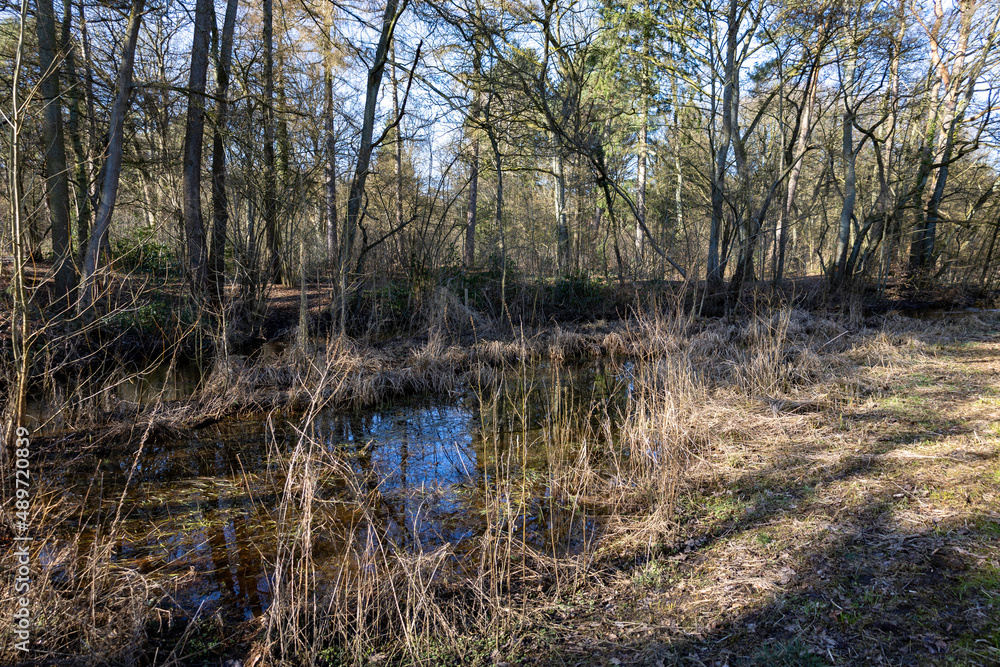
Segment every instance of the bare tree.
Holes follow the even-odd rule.
[[[988,4],[980,0],[962,0],[951,10],[957,13],[958,26],[955,42],[950,53],[944,53],[946,46],[942,43],[939,31],[945,12],[942,0],[934,0],[935,24],[928,32],[933,66],[936,71],[937,81],[932,91],[943,88],[944,92],[936,118],[938,136],[932,164],[936,169],[934,188],[926,206],[926,213],[916,226],[911,246],[910,269],[921,270],[929,268],[934,262],[936,229],[941,218],[940,209],[960,128],[964,120],[965,113],[975,94],[977,81],[998,38],[998,24],[1000,12],[994,11],[975,60],[967,66],[966,61],[969,56],[970,40],[974,27],[974,19],[979,9]]]
[[[278,205],[277,198],[277,175],[275,153],[275,119],[274,108],[275,100],[274,75],[273,0],[264,0],[263,5],[264,73],[264,144],[263,148],[264,162],[264,194],[263,209],[265,233],[269,254],[268,279],[274,282],[281,282],[282,278],[280,250],[280,240],[277,228]]]
[[[68,308],[67,300],[73,286],[75,271],[71,255],[68,176],[62,117],[62,100],[60,90],[60,64],[56,57],[56,37],[53,0],[36,0],[36,30],[38,38],[39,65],[41,73],[40,92],[44,107],[42,133],[45,146],[46,188],[51,228],[55,281],[55,299],[61,308]]]
[[[323,40],[324,58],[323,62],[324,90],[324,147],[325,151],[324,180],[324,208],[326,247],[328,262],[331,268],[336,268],[337,238],[337,186],[336,137],[334,120],[333,73],[334,60],[332,31],[334,6],[331,2],[326,8],[323,25],[324,31]]]
[[[229,91],[233,46],[238,0],[227,0],[226,11],[221,34],[218,39],[218,52],[216,74],[217,89],[216,94],[216,114],[213,135],[212,178],[213,222],[208,267],[208,277],[212,298],[221,301],[221,289],[224,282],[225,258],[229,217],[229,205],[226,187],[227,169],[224,136],[226,131],[229,113]]]
[[[348,267],[353,251],[353,246],[361,216],[366,181],[369,175],[372,152],[374,147],[373,136],[376,107],[383,74],[388,58],[389,50],[399,18],[405,10],[409,0],[388,0],[383,15],[382,26],[373,61],[368,71],[365,101],[362,123],[362,129],[355,171],[349,189],[346,215],[341,241],[339,264],[340,318],[340,329],[344,332],[346,324],[346,283]]]
[[[11,339],[14,356],[16,377],[14,389],[8,397],[4,428],[4,444],[0,446],[1,457],[6,462],[9,444],[13,443],[16,430],[19,426],[25,409],[25,400],[30,363],[30,350],[27,290],[25,284],[25,269],[26,259],[23,198],[20,172],[22,161],[20,150],[21,135],[25,114],[25,107],[20,99],[27,18],[27,0],[21,0],[13,65],[10,115],[6,118],[10,131],[10,149],[7,173],[9,179],[8,188],[10,205],[11,239],[14,253],[13,308],[11,320]]]
[[[203,290],[206,277],[207,257],[201,199],[202,154],[205,118],[205,96],[210,36],[212,25],[213,9],[212,0],[197,0],[195,11],[195,21],[192,39],[191,60],[188,88],[189,95],[183,154],[183,212],[188,254],[188,276],[193,292],[198,294]]]
[[[100,192],[100,200],[93,230],[90,236],[85,257],[80,289],[79,312],[88,318],[92,316],[92,310],[97,294],[97,273],[100,250],[106,239],[117,199],[124,147],[124,122],[128,109],[131,92],[136,46],[145,6],[145,0],[132,0],[130,10],[127,30],[117,77],[117,88],[110,116],[109,138]]]

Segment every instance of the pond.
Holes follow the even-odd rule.
[[[218,424],[199,430],[189,439],[146,445],[137,460],[133,453],[58,468],[51,481],[81,501],[84,510],[76,523],[63,526],[67,540],[79,534],[81,550],[105,538],[116,515],[121,517],[114,535],[113,558],[162,582],[176,582],[172,611],[181,615],[216,613],[232,621],[260,616],[269,607],[274,559],[281,535],[279,511],[291,456],[301,441],[344,464],[339,472],[317,476],[313,552],[318,572],[335,566],[342,551],[335,535],[371,529],[373,522],[395,548],[418,552],[448,543],[460,555],[484,529],[484,496],[512,491],[496,481],[516,476],[526,492],[513,520],[525,541],[572,550],[577,545],[545,501],[547,494],[545,469],[584,432],[591,440],[612,437],[596,426],[617,420],[630,387],[632,366],[599,361],[574,367],[544,365],[507,375],[498,388],[443,397],[412,398],[367,411],[320,410],[310,417],[275,414],[266,419]],[[164,376],[146,380],[141,392],[176,389],[176,379]],[[359,517],[357,498],[364,496],[374,512]]]

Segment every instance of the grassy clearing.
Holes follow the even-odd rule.
[[[753,665],[898,664],[996,664],[1000,659],[995,620],[1000,612],[1000,509],[1000,415],[990,401],[1000,383],[1000,349],[996,321],[969,319],[949,325],[890,319],[883,330],[855,332],[817,350],[818,363],[793,364],[790,373],[808,377],[774,392],[773,377],[753,385],[718,382],[697,410],[700,432],[707,435],[697,465],[686,473],[677,512],[678,531],[670,543],[643,553],[629,548],[591,591],[572,600],[553,616],[552,606],[535,617],[537,632],[519,639],[522,654],[545,653],[534,662],[585,664],[740,664]],[[787,335],[791,348],[797,346],[794,316]],[[586,600],[596,596],[605,601],[595,610]]]
[[[197,415],[221,395],[259,397],[261,388],[278,387],[305,407],[301,438],[276,477],[274,600],[266,615],[235,632],[200,624],[175,643],[177,664],[206,664],[207,657],[239,656],[245,665],[314,664],[690,664],[694,665],[995,664],[1000,660],[1000,509],[1000,417],[996,403],[1000,374],[1000,321],[976,317],[930,323],[892,316],[861,329],[796,310],[782,310],[744,322],[652,316],[604,330],[563,331],[458,349],[435,337],[413,351],[376,357],[345,345],[311,355],[289,355],[283,368],[233,367],[210,382]],[[310,430],[310,419],[322,405],[375,402],[385,391],[447,391],[465,383],[479,389],[486,441],[495,443],[487,483],[478,488],[484,528],[468,546],[403,544],[386,527],[387,504],[344,458],[318,445]],[[637,360],[632,392],[616,431],[607,414],[583,421],[550,404],[549,459],[542,472],[524,466],[527,449],[501,448],[488,418],[501,374],[492,369],[593,354],[618,355]],[[61,560],[99,565],[101,574],[73,578],[79,592],[101,581],[107,596],[60,593],[58,567],[40,574],[39,604],[63,600],[67,622],[42,638],[51,657],[105,644],[96,663],[161,664],[148,650],[152,604],[127,605],[140,581],[142,599],[158,599],[153,584],[103,558]],[[113,636],[95,620],[114,600],[138,620]],[[317,564],[316,544],[337,544],[339,564],[333,573]],[[332,477],[349,489],[343,497],[329,498],[318,490]],[[523,529],[529,514],[546,527],[539,538]],[[0,608],[13,603],[5,589]]]

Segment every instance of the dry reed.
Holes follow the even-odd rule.
[[[892,315],[859,330],[794,309],[778,309],[737,322],[652,313],[611,331],[555,331],[506,341],[481,341],[469,350],[451,346],[437,329],[421,347],[399,356],[364,349],[345,339],[332,339],[324,350],[292,353],[267,369],[234,357],[218,363],[198,407],[162,413],[182,418],[297,402],[305,408],[293,451],[272,454],[281,463],[271,480],[280,503],[274,510],[277,548],[271,568],[271,601],[260,638],[245,663],[249,667],[284,664],[434,663],[483,657],[501,662],[545,602],[586,588],[601,576],[598,565],[624,553],[648,552],[677,538],[677,503],[686,489],[712,475],[713,460],[728,442],[749,443],[764,437],[769,422],[754,404],[769,405],[774,414],[848,399],[858,392],[879,390],[851,378],[849,370],[859,364],[892,368],[914,355],[933,354],[934,342],[957,336],[995,336],[997,318],[971,317],[960,323],[922,323]],[[467,544],[421,544],[419,533],[408,542],[389,529],[381,481],[367,478],[352,465],[351,453],[324,446],[314,429],[315,415],[329,406],[367,405],[410,392],[450,392],[465,383],[477,393],[486,473],[474,481],[480,529]],[[147,602],[164,594],[147,577],[114,562],[109,549],[115,525],[107,536],[48,542],[32,603],[51,615],[36,639],[43,655],[56,657],[89,650],[87,662],[133,663],[143,651],[145,625],[166,612]],[[574,411],[570,384],[551,394],[540,430],[530,423],[527,387],[533,382],[531,363],[541,359],[560,360],[598,354],[629,357],[632,368],[620,414],[606,402],[592,401],[582,413]],[[56,526],[80,511],[50,499],[36,505],[35,526]],[[0,588],[0,613],[7,614],[13,602],[9,587]],[[336,545],[335,554],[316,554],[319,543]],[[542,466],[528,460],[540,449],[546,454]],[[146,436],[151,437],[160,423],[150,418]],[[502,391],[503,383],[520,383],[517,391]],[[282,398],[261,399],[264,388]]]

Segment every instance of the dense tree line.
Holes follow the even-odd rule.
[[[157,251],[198,304],[218,303],[232,295],[253,302],[273,283],[293,284],[301,275],[329,286],[343,318],[347,296],[386,279],[410,282],[448,271],[517,271],[526,278],[586,276],[624,281],[686,278],[718,288],[820,273],[836,288],[912,280],[921,285],[955,283],[989,290],[1000,274],[1000,120],[994,112],[1000,91],[999,4],[994,0],[905,0],[803,3],[798,0],[603,0],[597,4],[563,0],[389,0],[380,4],[310,0],[221,1],[139,0],[112,2],[37,0],[4,4],[0,34],[4,116],[4,253],[52,260],[53,302],[86,319],[94,314],[107,271],[122,254]]]

